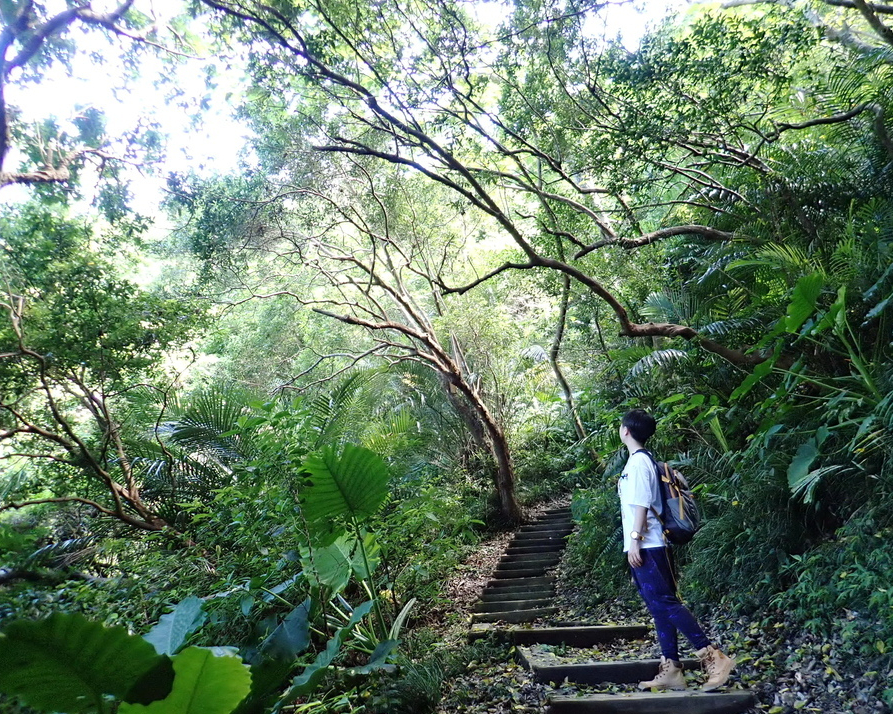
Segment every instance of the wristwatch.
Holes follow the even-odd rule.
[[[642,534],[635,530],[634,530],[630,532],[630,536],[633,540],[642,541],[644,540],[644,536]]]

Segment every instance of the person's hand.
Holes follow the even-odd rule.
[[[641,555],[641,544],[639,540],[633,539],[627,554],[629,563],[632,567],[636,568],[641,566],[643,562]]]

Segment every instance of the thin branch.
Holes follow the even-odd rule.
[[[78,503],[92,507],[99,513],[117,519],[142,530],[153,531],[162,531],[166,524],[148,521],[107,508],[92,500],[74,496],[58,497],[37,499],[21,502],[10,502],[0,506],[0,512],[7,510],[24,508],[29,506],[53,503]]]
[[[617,245],[629,250],[644,246],[664,239],[681,235],[697,235],[710,240],[727,241],[734,239],[734,234],[707,226],[691,225],[675,226],[658,230],[633,239],[602,240],[594,243],[573,255],[576,260],[595,250],[608,245]]]
[[[501,273],[513,269],[524,270],[539,267],[533,262],[520,263],[508,262],[472,282],[461,287],[457,288],[452,288],[444,284],[439,278],[435,279],[435,283],[443,290],[445,294],[457,294],[461,295]]]
[[[354,366],[362,359],[383,349],[384,345],[378,345],[358,355],[351,353],[331,353],[319,356],[317,360],[309,367],[291,378],[286,382],[278,387],[277,390],[290,389],[294,389],[298,391],[305,391],[308,387],[297,388],[292,386],[298,380],[312,372],[325,360],[337,358],[351,358],[351,363],[347,369]],[[346,370],[340,370],[335,375],[331,375],[326,379],[330,379]]]
[[[876,3],[866,3],[867,7],[872,11],[879,14],[893,14],[893,5],[889,5]],[[858,9],[858,4],[850,0],[820,0],[825,4],[832,6],[841,7],[852,9]]]
[[[853,3],[868,23],[881,39],[889,45],[893,46],[893,30],[882,22],[873,8],[863,0],[853,0]]]

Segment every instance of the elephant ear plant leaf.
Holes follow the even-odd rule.
[[[347,443],[340,452],[332,445],[306,457],[303,467],[308,475],[308,484],[301,495],[301,505],[310,526],[320,534],[333,533],[333,524],[347,519],[356,540],[362,564],[354,570],[364,575],[364,580],[369,578],[372,570],[363,535],[360,530],[360,522],[373,516],[389,496],[389,479],[388,468],[382,459],[371,450]],[[374,606],[380,638],[385,639],[388,633],[380,607],[376,599]],[[328,554],[330,562],[335,553],[329,548]],[[367,585],[367,592],[375,591]]]
[[[251,687],[251,674],[249,669],[230,648],[211,648],[189,647],[174,658],[175,679],[172,690],[166,698],[146,705],[124,703],[119,710],[119,714],[230,714],[249,692]]]
[[[203,610],[203,602],[199,597],[189,596],[180,602],[173,611],[161,617],[158,623],[144,637],[155,649],[158,654],[173,655],[182,647],[188,635],[203,625],[207,617]]]
[[[310,629],[309,620],[312,603],[309,597],[300,605],[292,610],[264,641],[260,646],[260,651],[262,655],[291,662],[310,645]]]
[[[351,554],[355,544],[349,535],[345,534],[336,539],[334,543],[324,546],[302,548],[301,553],[302,557],[301,562],[304,572],[316,582],[327,587],[334,593],[341,593],[349,582],[352,570]]]
[[[344,627],[337,630],[332,638],[328,641],[325,649],[317,654],[315,660],[304,669],[301,674],[294,678],[291,685],[273,708],[273,712],[281,712],[282,708],[292,703],[297,697],[306,695],[314,691],[325,675],[338,655],[344,642],[359,622],[369,613],[373,606],[373,602],[365,602],[354,609],[350,619]],[[389,646],[388,653],[393,649]]]
[[[389,490],[387,466],[378,455],[368,449],[347,443],[340,453],[331,446],[308,456],[303,465],[309,476],[309,485],[302,494],[301,502],[308,520],[319,524],[346,517],[353,521],[361,521],[373,515],[387,498]]]
[[[131,689],[147,673],[163,664],[165,659],[144,639],[130,635],[123,627],[107,628],[76,614],[57,613],[41,621],[15,621],[8,626],[0,637],[0,692],[18,697],[29,706],[39,710],[75,713],[90,711],[106,712],[110,705],[106,696],[126,699]]]
[[[292,610],[264,640],[250,658],[252,678],[250,694],[240,704],[233,714],[263,714],[268,711],[281,687],[293,670],[296,658],[310,646],[310,620],[314,602],[308,597],[302,604]]]

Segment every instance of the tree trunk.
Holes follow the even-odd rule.
[[[549,354],[549,359],[554,373],[563,393],[566,404],[571,417],[576,434],[580,441],[586,440],[587,434],[578,413],[569,384],[558,362],[558,357],[564,333],[570,292],[570,277],[564,274],[562,292],[558,322]]]
[[[516,525],[522,521],[522,512],[515,493],[515,475],[509,447],[504,433],[479,395],[458,372],[445,376],[451,386],[461,393],[461,398],[454,394],[451,400],[464,401],[465,405],[457,410],[469,426],[473,435],[483,427],[486,438],[486,446],[497,467],[493,478],[502,517],[510,525]]]

